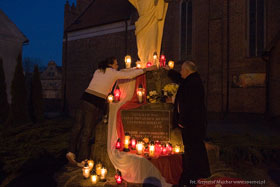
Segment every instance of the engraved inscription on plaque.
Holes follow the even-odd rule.
[[[146,136],[151,138],[151,140],[168,141],[170,140],[170,122],[171,114],[169,110],[154,110],[156,111],[150,110],[126,110],[122,111],[122,120],[125,132],[129,132],[133,137],[134,135],[137,139],[145,137]]]

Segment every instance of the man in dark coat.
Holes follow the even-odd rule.
[[[197,67],[192,61],[186,61],[182,64],[180,74],[174,70],[170,70],[168,74],[172,78],[181,83],[180,84],[175,100],[174,107],[174,123],[178,125],[181,129],[184,146],[183,167],[183,173],[182,173],[179,186],[195,186],[198,179],[202,178],[206,178],[210,176],[210,172],[208,158],[206,149],[204,144],[204,140],[206,135],[206,109],[204,99],[204,89],[202,81],[199,74],[197,72]]]

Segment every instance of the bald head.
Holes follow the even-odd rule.
[[[190,61],[186,61],[182,64],[183,66],[183,68],[187,68],[188,70],[192,72],[196,72],[197,70],[197,66],[193,63],[195,62]]]
[[[197,67],[194,62],[190,61],[186,61],[182,64],[181,68],[181,72],[180,70],[181,77],[185,79],[187,77],[191,74],[197,71]]]

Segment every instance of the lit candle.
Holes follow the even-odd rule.
[[[131,56],[127,55],[126,57],[125,55],[125,62],[126,68],[131,68]]]
[[[180,147],[181,146],[177,145],[175,147],[175,153],[180,153]]]
[[[121,176],[117,176],[116,180],[117,184],[121,184],[122,182],[122,177]]]
[[[155,144],[155,152],[158,154],[162,153],[161,152],[161,148],[160,150],[161,146],[161,145],[159,141],[156,141]]]
[[[157,52],[154,52],[153,55],[153,59],[156,60],[157,58]]]
[[[119,137],[116,143],[116,149],[120,149],[121,145],[121,144]]]
[[[131,139],[131,147],[134,151],[136,148],[136,140],[133,136]]]
[[[150,144],[149,147],[149,156],[152,157],[154,156],[155,152],[155,145],[154,144]]]
[[[162,154],[165,155],[167,154],[167,150],[166,146],[162,146]]]
[[[106,182],[106,179],[107,169],[104,167],[102,167],[101,171],[100,180],[104,182],[105,180]]]
[[[143,99],[143,97],[142,99],[143,95],[142,91],[137,91],[137,96],[139,103],[142,103]]]
[[[91,170],[92,170],[94,165],[94,161],[92,160],[88,160],[88,164],[91,172]]]
[[[130,133],[125,133],[124,147],[124,151],[127,152],[131,151],[129,150],[130,138],[131,138],[129,134]]]
[[[172,152],[172,148],[173,149],[171,144],[169,143],[167,143],[166,146],[167,150],[167,154],[170,154]]]
[[[111,94],[109,94],[107,98],[108,103],[112,103],[114,99],[114,96]]]
[[[141,103],[143,102],[143,95],[145,94],[145,90],[142,85],[143,84],[139,84],[139,87],[137,89],[137,94],[138,102]]]
[[[101,175],[101,171],[102,165],[100,162],[96,164],[96,173],[99,177]]]
[[[152,64],[151,62],[147,62],[146,66],[147,68],[153,65]]]
[[[91,180],[92,184],[97,184],[98,178],[99,177],[95,174],[93,175],[91,175]]]
[[[153,55],[154,64],[158,65],[156,66],[159,67],[159,65],[157,61],[157,52],[154,52]]]
[[[85,165],[82,170],[83,172],[84,179],[85,178],[89,178],[90,174],[90,169],[88,164],[86,161]]]
[[[139,141],[136,146],[137,154],[141,155],[143,152],[143,147],[144,149],[143,142]]]
[[[169,68],[172,69],[174,68],[174,61],[169,61],[168,64]]]
[[[115,176],[115,179],[117,184],[121,184],[122,182],[122,178],[121,173],[118,169],[117,172]]]
[[[114,91],[114,100],[116,101],[120,101],[121,92],[119,86],[117,85]]]
[[[160,58],[160,65],[161,67],[165,66],[166,60],[165,56],[162,54]]]
[[[136,64],[136,68],[141,68],[142,66],[140,61],[137,61]]]

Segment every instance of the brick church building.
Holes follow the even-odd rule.
[[[188,59],[194,60],[198,66],[205,88],[208,112],[216,114],[239,113],[246,113],[269,114],[269,116],[280,116],[280,10],[280,0],[168,0],[169,4],[166,17],[162,45],[162,50],[168,60],[180,61]],[[134,24],[138,17],[136,9],[126,0],[77,0],[76,5],[69,5],[68,0],[65,5],[64,19],[63,58],[65,105],[71,114],[74,114],[79,102],[80,97],[87,86],[99,61],[111,56],[116,56],[121,67],[124,67],[124,56],[129,53],[135,63],[137,59],[137,49]]]

